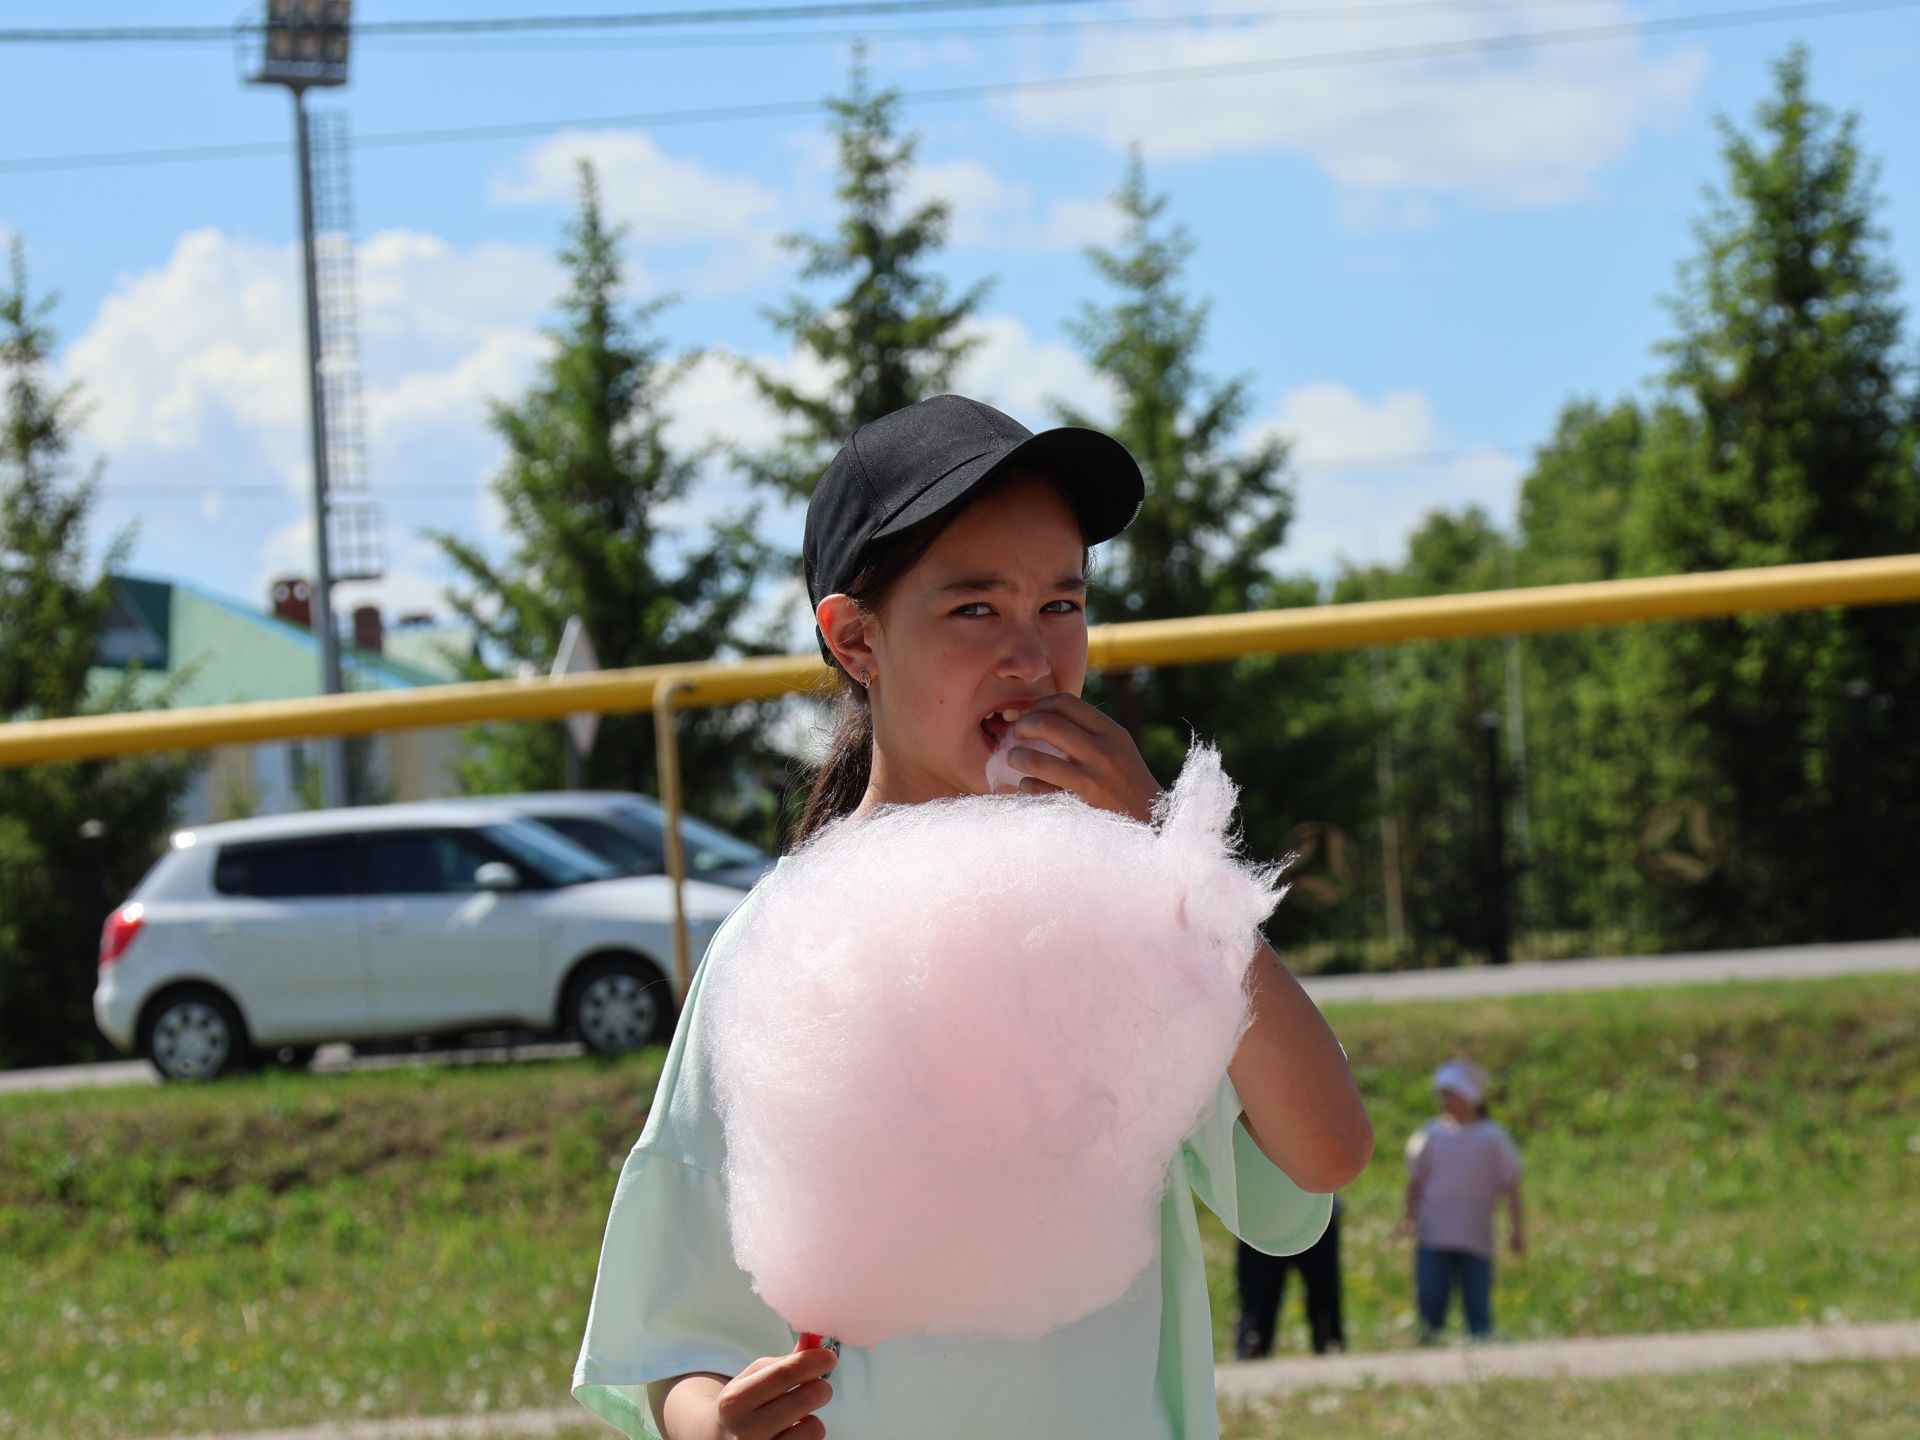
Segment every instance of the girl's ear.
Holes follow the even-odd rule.
[[[850,596],[836,593],[822,599],[815,611],[816,624],[835,658],[848,675],[857,679],[874,668],[873,651],[868,632],[869,616]]]

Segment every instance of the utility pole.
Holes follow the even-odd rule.
[[[327,391],[324,369],[309,124],[304,98],[307,88],[345,85],[347,80],[351,0],[270,0],[262,20],[240,30],[244,59],[250,60],[248,82],[287,86],[294,103],[303,257],[316,567],[311,616],[321,653],[321,690],[336,695],[344,690],[339,637],[332,604],[334,576],[330,547],[330,506]],[[338,736],[320,740],[323,804],[330,809],[348,804],[345,749]],[[257,53],[245,54],[257,42]]]

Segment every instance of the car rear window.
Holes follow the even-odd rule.
[[[352,893],[352,837],[327,837],[295,840],[252,842],[222,846],[214,867],[214,888],[222,894],[263,898],[347,896]]]

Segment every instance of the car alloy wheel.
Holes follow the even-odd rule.
[[[591,1049],[604,1054],[622,1053],[642,1047],[653,1040],[662,1018],[658,982],[650,983],[627,969],[612,969],[593,976],[580,989],[574,1020],[580,1036]]]
[[[150,1042],[151,1060],[169,1079],[211,1079],[230,1067],[236,1049],[236,1037],[228,1017],[213,1005],[199,998],[184,998],[169,1003],[153,1023]]]

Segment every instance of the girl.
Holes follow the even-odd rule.
[[[1331,1193],[1353,1179],[1372,1153],[1372,1130],[1340,1046],[1287,968],[1262,944],[1248,976],[1255,1017],[1221,1083],[1216,1109],[1180,1149],[1160,1211],[1160,1257],[1117,1303],[1028,1344],[975,1335],[917,1335],[865,1349],[794,1351],[794,1335],[733,1262],[726,1221],[725,1146],[703,1050],[698,978],[689,995],[645,1127],[617,1187],[573,1389],[577,1399],[628,1434],[678,1440],[936,1440],[1180,1439],[1216,1436],[1210,1320],[1191,1189],[1241,1237],[1275,1253],[1304,1250],[1326,1226]],[[948,394],[902,409],[859,429],[822,476],[808,507],[803,560],[822,653],[842,677],[846,714],[807,803],[798,840],[878,808],[986,792],[985,766],[1006,733],[1058,750],[1011,749],[1024,793],[1062,792],[1148,824],[1159,787],[1124,729],[1079,698],[1087,667],[1085,576],[1088,548],[1128,525],[1144,494],[1140,470],[1119,443],[1094,431],[1064,427],[1036,435],[990,406]],[[727,964],[732,921],[711,941],[700,974]]]
[[[1469,1060],[1454,1057],[1442,1065],[1431,1078],[1444,1113],[1426,1122],[1410,1139],[1406,1151],[1409,1174],[1402,1234],[1416,1235],[1415,1284],[1422,1345],[1438,1343],[1456,1282],[1461,1290],[1468,1332],[1474,1340],[1488,1340],[1492,1329],[1491,1297],[1494,1254],[1494,1213],[1498,1197],[1507,1196],[1512,1254],[1523,1255],[1526,1247],[1520,1186],[1521,1158],[1506,1130],[1490,1119],[1484,1102],[1488,1080],[1483,1068]]]

